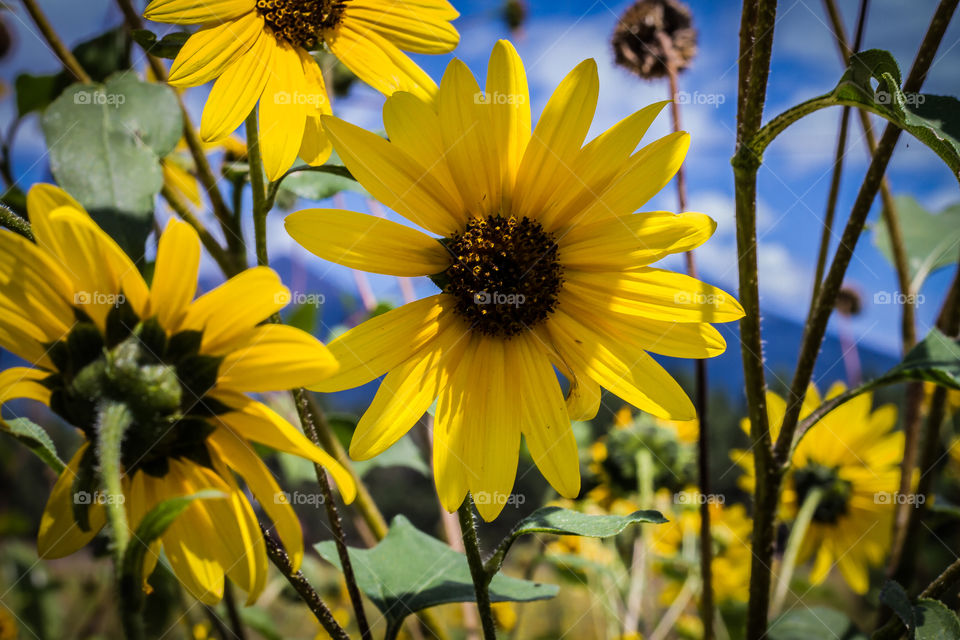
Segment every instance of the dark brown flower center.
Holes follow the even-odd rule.
[[[563,280],[563,268],[558,259],[558,249],[554,236],[543,229],[539,223],[526,217],[520,218],[498,215],[469,221],[464,230],[444,241],[454,261],[443,275],[443,290],[456,298],[455,311],[476,330],[490,336],[511,337],[540,323],[554,310]]]
[[[314,50],[318,48],[323,32],[334,27],[340,22],[345,6],[346,0],[256,0],[256,9],[276,35],[285,39],[291,44],[307,50]]]

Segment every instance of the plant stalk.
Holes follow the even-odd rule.
[[[34,241],[34,237],[30,223],[26,220],[4,205],[0,204],[0,226],[8,229],[18,234],[31,241]]]
[[[69,48],[63,43],[46,16],[40,8],[35,0],[23,0],[23,4],[46,41],[66,69],[81,83],[90,84],[93,80],[80,64]]]
[[[491,608],[489,592],[489,586],[492,576],[484,571],[484,564],[481,557],[478,538],[473,513],[474,508],[472,496],[468,494],[458,510],[459,519],[465,551],[475,589],[478,610],[483,630],[484,640],[496,640],[496,629]]]
[[[773,616],[777,615],[781,610],[787,594],[804,538],[823,495],[823,489],[815,488],[808,493],[793,523],[781,563],[781,570],[774,593],[771,607]]]

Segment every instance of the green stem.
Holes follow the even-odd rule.
[[[793,523],[781,564],[781,570],[774,594],[771,609],[774,616],[781,610],[789,588],[803,541],[823,496],[823,489],[815,488],[808,493]]]
[[[458,510],[458,514],[465,551],[475,589],[478,610],[483,630],[484,640],[496,640],[496,629],[491,608],[489,593],[489,584],[492,578],[484,570],[484,565],[480,554],[479,543],[474,518],[472,497],[468,494]]]
[[[30,223],[26,220],[18,215],[6,206],[0,204],[0,225],[15,232],[33,242],[34,238]]]
[[[104,399],[98,407],[97,439],[100,474],[106,498],[105,508],[113,539],[113,550],[118,589],[118,599],[123,627],[127,638],[138,639],[144,636],[143,626],[136,607],[132,605],[130,588],[136,589],[140,585],[127,585],[123,571],[125,554],[130,538],[130,531],[127,520],[122,480],[121,448],[125,433],[133,419],[131,412],[125,404]]]
[[[256,110],[252,110],[246,121],[246,132],[248,153],[249,173],[252,191],[256,255],[258,265],[264,266],[268,265],[266,222],[269,211],[267,199],[266,184],[260,147],[257,117]]]

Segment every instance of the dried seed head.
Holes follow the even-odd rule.
[[[626,10],[618,22],[611,40],[616,62],[620,65],[645,79],[654,79],[668,76],[670,65],[677,73],[689,67],[696,52],[697,34],[692,25],[692,16],[688,7],[677,0],[639,0]]]
[[[863,302],[860,293],[855,289],[849,286],[843,286],[838,293],[835,305],[836,310],[845,316],[851,317],[859,314],[863,308]]]

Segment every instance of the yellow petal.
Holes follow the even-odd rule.
[[[181,320],[193,299],[196,289],[200,257],[200,242],[196,232],[190,225],[184,222],[172,219],[168,224],[159,241],[154,275],[150,291],[149,315],[156,314],[161,325],[169,331],[174,332],[179,329]]]
[[[376,32],[401,49],[415,53],[432,54],[440,54],[452,51],[459,43],[459,34],[449,22],[459,14],[450,6],[424,9],[415,2],[392,0],[385,2],[381,0],[353,0],[345,6],[343,19],[354,24],[357,30],[370,29]]]
[[[364,82],[387,96],[397,91],[406,91],[412,93],[425,100],[432,100],[437,90],[435,81],[395,45],[374,31],[344,22],[331,33],[324,34],[324,39],[333,54]]]
[[[307,332],[287,325],[267,324],[250,331],[246,344],[236,345],[224,358],[219,369],[217,384],[218,388],[249,392],[260,392],[291,389],[314,384],[326,378],[337,369],[337,364],[327,347]]]
[[[27,207],[31,225],[37,244],[42,247],[49,250],[48,242],[52,241],[48,229],[49,215],[55,210],[64,206],[83,211],[83,207],[71,196],[55,185],[44,183],[37,183],[30,188],[27,195]]]
[[[280,49],[274,36],[264,26],[253,45],[227,68],[213,85],[202,113],[200,134],[204,142],[216,142],[231,135],[253,110],[267,83],[273,59]]]
[[[349,330],[329,343],[328,348],[339,365],[337,372],[330,377],[311,386],[312,390],[330,393],[362,385],[395,368],[425,346],[438,335],[440,327],[439,319],[443,310],[442,294],[428,297],[402,306],[372,318]]]
[[[373,133],[333,117],[324,117],[323,123],[345,165],[356,179],[379,201],[416,224],[432,232],[446,236],[460,228],[458,202],[452,198],[434,176],[428,173],[399,148]]]
[[[294,163],[303,140],[308,101],[321,99],[326,100],[326,96],[307,95],[302,61],[296,49],[282,40],[272,56],[270,73],[259,103],[259,136],[265,172],[270,181],[276,181]]]
[[[190,36],[177,55],[170,69],[169,82],[172,86],[184,87],[201,85],[219,76],[254,44],[264,25],[263,19],[255,12],[251,11],[235,20],[206,26]]]
[[[668,322],[702,322],[717,323],[738,320],[744,315],[742,307],[730,294],[686,275],[652,268],[645,268],[630,272],[613,274],[578,271],[566,272],[565,290],[590,304],[619,313],[635,315]]]
[[[303,555],[303,542],[301,526],[284,493],[269,470],[246,440],[228,429],[220,428],[208,437],[208,442],[229,467],[242,476],[264,511],[270,518],[290,558],[294,571],[299,570]]]
[[[448,165],[467,212],[473,216],[482,217],[498,212],[500,204],[500,187],[501,171],[495,139],[491,139],[492,125],[492,110],[483,100],[483,95],[473,75],[462,61],[455,59],[450,62],[443,77],[437,105],[441,131]]]
[[[299,157],[312,166],[320,166],[328,160],[332,151],[332,143],[323,127],[321,116],[333,114],[323,76],[319,67],[315,60],[306,52],[298,49],[297,52],[300,57],[304,73],[304,80],[305,94],[308,98],[307,115],[302,142],[298,153]]]
[[[577,446],[570,424],[565,401],[552,366],[540,343],[533,337],[525,335],[513,339],[518,344],[509,346],[518,350],[511,360],[519,366],[515,373],[516,378],[523,386],[523,399],[521,403],[523,416],[522,429],[530,454],[538,468],[554,489],[564,498],[576,498],[580,490],[579,460]]]
[[[285,219],[285,226],[289,234],[305,248],[321,258],[355,269],[388,275],[414,277],[438,274],[450,265],[450,255],[439,241],[409,227],[375,216],[336,209],[309,209],[293,213]]]
[[[511,210],[511,198],[518,169],[531,135],[531,118],[528,83],[523,63],[512,44],[506,40],[499,40],[494,47],[490,58],[486,83],[486,100],[490,107],[494,141],[496,145],[501,171],[502,207],[505,211]]]
[[[622,271],[651,264],[668,255],[688,251],[702,244],[711,237],[716,228],[716,223],[704,214],[690,212],[677,215],[667,212],[651,212],[626,215],[572,227],[560,240],[562,262],[567,268],[591,271]]]
[[[273,270],[266,267],[255,267],[244,271],[218,287],[196,299],[188,308],[180,327],[181,330],[203,331],[202,351],[206,354],[219,354],[228,349],[232,341],[247,334],[258,324],[285,306],[290,301],[290,293]]]
[[[50,375],[48,371],[26,367],[11,367],[0,372],[0,405],[15,399],[25,398],[48,404],[52,392],[40,382]]]
[[[660,139],[643,148],[632,157],[627,167],[580,213],[577,219],[588,221],[625,215],[636,211],[655,195],[673,178],[683,161],[689,148],[690,138],[686,132],[675,132]]]
[[[575,369],[584,371],[599,384],[636,408],[662,418],[676,420],[693,420],[696,416],[695,409],[684,391],[670,375],[644,351],[624,343],[623,336],[612,336],[599,333],[558,309],[547,323],[548,330],[555,344]]]
[[[447,213],[454,218],[459,226],[466,223],[465,211],[454,179],[447,164],[446,153],[440,126],[440,120],[432,105],[407,92],[397,92],[386,100],[383,109],[383,121],[389,140],[418,164],[421,173],[428,173],[440,186],[444,192],[441,200],[452,208]]]
[[[8,319],[2,324],[10,325],[13,330],[31,335],[34,342],[54,342],[63,338],[65,333],[74,325],[75,317],[71,304],[73,300],[73,285],[58,262],[48,253],[25,238],[9,231],[0,231],[0,318]]]
[[[437,402],[433,432],[433,461],[435,485],[441,505],[449,512],[457,511],[465,498],[469,487],[467,460],[470,454],[468,448],[477,444],[470,436],[471,431],[468,427],[477,417],[469,413],[466,399],[471,383],[471,376],[475,375],[474,356],[478,339],[472,334],[466,337],[467,341],[460,362],[454,367],[441,369],[440,392]]]
[[[255,9],[255,0],[206,0],[199,2],[192,0],[152,0],[144,12],[144,17],[151,21],[175,24],[198,24],[228,20],[237,18]]]
[[[455,368],[467,343],[467,335],[460,323],[456,322],[441,323],[441,329],[435,340],[398,367],[389,372],[382,382],[372,402],[359,421],[350,443],[350,457],[356,460],[364,460],[380,454],[400,439],[429,408],[440,393],[440,384],[445,372]]]
[[[73,505],[74,501],[73,484],[79,469],[80,460],[89,445],[85,443],[74,455],[56,482],[46,504],[41,520],[37,543],[38,555],[42,558],[60,558],[71,554],[87,544],[98,533],[105,523],[105,514],[102,504],[91,504],[88,511],[90,529],[84,532],[73,518]]]
[[[547,208],[547,204],[562,183],[574,178],[570,169],[573,165],[589,129],[596,107],[599,88],[599,80],[595,60],[589,59],[581,63],[567,75],[550,98],[535,128],[519,167],[514,197],[515,211],[520,216],[536,217]]]
[[[356,486],[349,472],[327,453],[315,445],[292,425],[264,404],[252,400],[241,394],[218,390],[211,394],[234,410],[209,419],[214,423],[227,428],[242,438],[263,444],[280,451],[308,459],[322,466],[329,471],[334,478],[346,504],[352,502],[356,495]]]
[[[200,193],[200,188],[196,178],[188,171],[180,166],[169,157],[161,161],[161,166],[163,174],[163,184],[175,192],[179,193],[192,204],[197,207],[202,206],[202,201]]]

